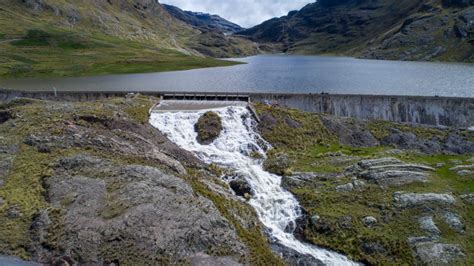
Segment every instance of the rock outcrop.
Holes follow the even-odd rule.
[[[58,210],[64,211],[63,221],[55,221],[54,213],[50,210],[44,210],[36,219],[31,231],[33,238],[48,243],[45,232],[49,232],[61,222],[61,227],[55,231],[58,236],[56,245],[58,249],[50,250],[40,245],[36,246],[34,256],[37,261],[49,263],[46,259],[61,255],[74,254],[74,259],[86,264],[125,263],[140,260],[144,263],[156,261],[179,261],[187,258],[193,260],[198,253],[206,253],[209,249],[226,247],[234,254],[245,254],[245,247],[239,240],[233,228],[219,212],[210,200],[195,194],[192,188],[180,178],[163,172],[157,168],[137,165],[118,165],[109,161],[87,155],[77,155],[64,158],[57,162],[54,174],[46,180],[48,195],[51,205]],[[131,245],[135,250],[127,249]]]
[[[197,139],[200,144],[206,145],[211,144],[214,140],[218,138],[222,130],[223,130],[222,121],[219,115],[214,112],[210,111],[203,114],[195,125],[195,130],[197,133]]]
[[[428,182],[429,172],[436,170],[428,166],[413,164],[408,164],[395,158],[387,157],[387,158],[364,160],[348,168],[347,171],[350,174],[355,174],[360,178],[370,181],[382,186],[399,186],[416,182]]]
[[[410,208],[428,206],[432,205],[433,206],[446,206],[453,205],[456,201],[452,195],[448,194],[424,193],[410,193],[396,192],[393,196],[395,201],[400,207],[405,208]]]

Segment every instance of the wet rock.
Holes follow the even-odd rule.
[[[428,242],[424,242],[416,244],[414,247],[415,251],[415,255],[424,263],[430,265],[448,264],[454,262],[461,260],[465,255],[461,248],[458,245]]]
[[[271,173],[278,175],[284,175],[291,164],[291,161],[288,155],[284,153],[278,153],[277,155],[271,156],[265,161],[263,167],[264,165],[265,170]]]
[[[352,192],[354,189],[354,185],[351,183],[347,183],[349,184],[340,185],[336,187],[336,191],[339,192]]]
[[[271,245],[273,251],[281,256],[288,265],[303,266],[321,266],[325,265],[322,261],[315,259],[313,256],[299,253],[289,248],[278,243],[274,243]]]
[[[250,185],[243,176],[239,176],[229,182],[229,184],[231,188],[236,194],[237,195],[243,197],[247,197],[251,195],[254,195],[254,193],[251,186]]]
[[[465,227],[459,216],[459,215],[456,214],[451,212],[447,212],[443,214],[443,218],[447,225],[452,229],[458,233],[464,233],[465,231]]]
[[[212,257],[204,253],[198,253],[193,256],[192,256],[190,260],[191,262],[191,266],[238,266],[242,265],[233,258],[231,257]]]
[[[413,193],[395,192],[393,196],[395,202],[402,208],[411,208],[424,206],[431,205],[440,206],[444,206],[453,205],[456,200],[452,195],[448,194],[424,193]]]
[[[467,204],[474,205],[474,193],[470,193],[472,194],[467,194],[461,195],[461,199]]]
[[[207,145],[211,144],[214,140],[218,138],[220,134],[223,129],[222,122],[220,116],[214,112],[210,111],[203,114],[195,125],[195,130],[198,134],[197,139],[200,144]]]
[[[434,222],[433,217],[429,216],[419,217],[418,221],[420,225],[420,228],[429,234],[433,236],[439,236],[439,235],[441,232]]]
[[[367,216],[362,219],[362,224],[363,222],[364,226],[368,227],[372,227],[376,225],[378,221],[377,220],[375,217],[369,216]]]

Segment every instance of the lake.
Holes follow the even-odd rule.
[[[474,64],[413,62],[373,60],[367,60],[343,57],[270,55],[235,59],[232,60],[248,63],[229,67],[222,67],[171,72],[68,78],[36,78],[0,80],[0,87],[31,90],[50,90],[54,87],[59,90],[118,91],[189,91],[212,92],[259,92],[304,93],[359,94],[394,95],[409,95],[474,97]]]

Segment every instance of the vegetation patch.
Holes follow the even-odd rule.
[[[198,142],[202,144],[207,145],[213,142],[220,134],[223,129],[222,121],[219,115],[214,112],[210,111],[203,114],[195,125],[195,130],[198,134],[197,138]]]

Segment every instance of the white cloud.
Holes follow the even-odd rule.
[[[251,27],[271,18],[286,15],[289,11],[299,9],[307,4],[316,1],[314,0],[162,0],[159,2],[177,6],[184,10],[188,10],[198,12],[202,12],[216,14],[220,16],[244,27]]]

